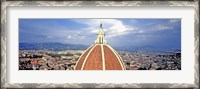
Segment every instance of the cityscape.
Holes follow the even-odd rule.
[[[19,70],[74,70],[74,68],[79,58],[84,51],[85,50],[72,50],[58,51],[38,50],[20,50],[19,53]],[[128,70],[181,70],[181,55],[180,51],[174,52],[138,52],[122,51],[118,51],[118,52],[122,59],[125,65],[127,71]]]
[[[69,19],[30,19],[19,19],[19,70],[181,70],[181,19],[177,18],[166,18],[168,19],[160,18],[161,19],[143,18],[139,19],[133,18],[106,19],[78,19],[73,18]]]

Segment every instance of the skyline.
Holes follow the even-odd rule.
[[[132,18],[124,19],[126,18],[121,18],[119,19],[19,19],[19,42],[22,43],[37,42],[35,43],[48,42],[57,42],[64,43],[77,44],[90,45],[94,44],[94,42],[96,38],[97,31],[99,30],[99,26],[101,22],[102,22],[105,33],[105,37],[109,45],[113,46],[114,47],[131,47],[135,48],[144,47],[148,47],[169,48],[175,48],[180,49],[181,47],[181,19],[176,18],[168,19],[136,19]]]

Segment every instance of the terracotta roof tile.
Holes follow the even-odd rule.
[[[102,70],[102,59],[101,46],[99,45],[97,45],[91,52],[88,57],[83,68],[85,70]]]

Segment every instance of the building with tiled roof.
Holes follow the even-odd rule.
[[[77,64],[76,62],[75,70],[125,70],[124,64],[121,58],[117,52],[112,47],[108,45],[105,39],[105,34],[103,30],[102,24],[100,24],[100,28],[97,35],[97,39],[95,40],[95,44],[90,46],[89,48],[85,50],[85,51],[80,57],[78,60]]]

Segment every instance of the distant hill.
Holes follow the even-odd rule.
[[[149,46],[135,47],[130,47],[126,46],[128,47],[113,47],[117,49],[115,50],[120,50],[133,51],[138,51],[151,52],[158,52],[163,51],[161,52],[165,51],[163,52],[169,51],[173,51],[178,52],[176,51],[180,52],[181,50],[181,48],[179,47],[166,47],[158,46],[160,47],[153,46]]]
[[[88,48],[90,46],[88,45],[75,44],[63,43],[50,42],[46,42],[44,43],[19,43],[19,50],[52,50],[56,51],[65,50],[84,50]],[[147,51],[145,52],[152,51],[150,52],[154,51],[158,52],[159,51],[180,51],[182,50],[178,47],[157,47],[151,46],[135,47],[131,47],[125,46],[127,47],[112,47],[116,50],[121,51],[119,50],[134,51]]]
[[[48,42],[46,43],[19,43],[19,50],[58,50],[56,51],[63,50],[84,50],[90,46],[85,45],[77,44],[59,43]]]

